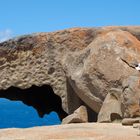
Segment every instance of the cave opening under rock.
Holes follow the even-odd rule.
[[[46,114],[48,114],[52,112],[52,111],[56,112],[61,120],[65,117],[67,116],[67,114],[62,108],[62,104],[61,99],[58,95],[54,94],[54,92],[51,86],[47,85],[40,86],[40,87],[34,85],[27,89],[21,89],[13,86],[5,90],[0,90],[0,98],[4,98],[9,99],[15,101],[21,101],[25,104],[29,106],[31,106],[37,110],[39,116],[42,117]]]

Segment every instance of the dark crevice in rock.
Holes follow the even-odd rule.
[[[55,72],[55,68],[51,67],[50,68],[48,71],[48,74],[53,74]]]
[[[123,88],[122,92],[123,92],[130,87],[128,85],[124,87]]]
[[[111,113],[111,117],[110,115],[111,119],[111,122],[118,120],[122,120],[122,117],[117,113]]]
[[[69,114],[71,114],[78,108],[83,105],[84,106],[87,108],[88,120],[88,122],[97,122],[97,119],[98,113],[97,113],[94,111],[85,103],[78,97],[71,85],[68,78],[67,79],[67,92],[68,96],[67,94],[68,104],[68,110]]]
[[[67,80],[67,85],[66,83],[67,87],[67,94],[68,108],[68,113],[71,114],[78,108],[81,106],[82,102],[81,100],[77,95],[69,82],[68,77]]]
[[[130,64],[125,60],[122,58],[121,59],[125,64],[134,69],[136,68],[134,67],[136,67],[138,63],[136,62],[132,62],[134,63]]]
[[[97,122],[98,113],[97,113],[94,111],[89,107],[87,107],[89,106],[84,103],[83,104],[85,107],[86,105],[88,116],[88,122]]]
[[[62,108],[62,105],[61,98],[55,94],[54,93],[52,87],[48,85],[44,85],[40,87],[34,86],[33,86],[27,89],[22,89],[14,87],[11,87],[5,90],[1,90],[0,93],[0,98],[5,98],[16,101],[18,100],[23,102],[25,104],[29,106],[30,106],[34,107],[37,111],[40,117],[42,117],[46,114],[48,114],[53,111],[57,112],[59,117],[61,120],[68,115],[67,114]]]

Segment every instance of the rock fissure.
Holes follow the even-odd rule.
[[[139,64],[135,62],[130,64],[130,63],[125,60],[121,58],[121,59],[125,64],[134,69],[136,69],[136,66]]]

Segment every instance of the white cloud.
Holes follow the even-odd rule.
[[[12,30],[8,29],[4,29],[6,30],[0,31],[0,42],[6,41],[7,40],[11,38],[12,36]]]

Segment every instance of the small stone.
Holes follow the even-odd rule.
[[[140,127],[140,123],[134,123],[133,126],[133,128],[139,128]]]
[[[140,118],[124,118],[122,121],[122,125],[132,125],[136,123],[139,123],[140,122]]]
[[[88,118],[87,111],[86,107],[82,105],[83,106],[80,106],[77,110],[76,109],[74,113],[68,116],[62,120],[62,124],[77,123],[83,123],[88,122]]]

